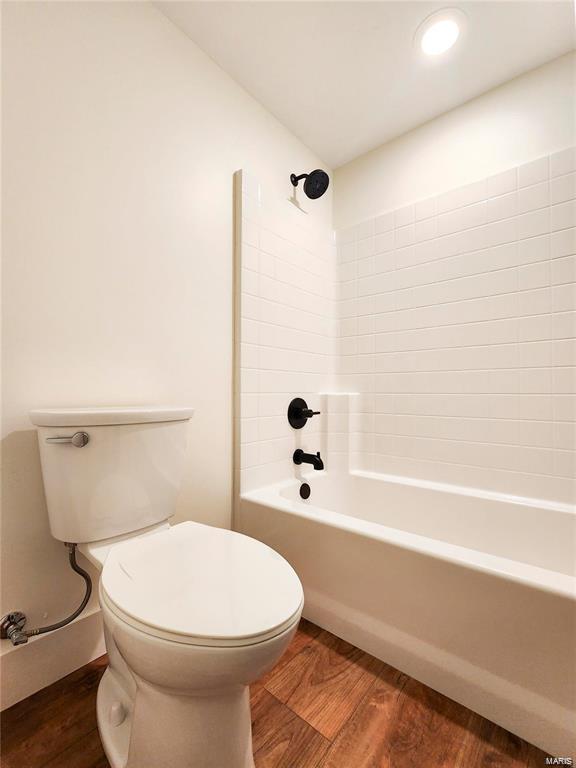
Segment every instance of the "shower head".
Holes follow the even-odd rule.
[[[327,173],[320,169],[316,169],[308,174],[303,174],[296,176],[295,174],[291,174],[290,179],[293,186],[296,187],[301,179],[305,179],[304,184],[304,193],[311,199],[316,199],[322,196],[326,191],[329,185],[329,177]]]

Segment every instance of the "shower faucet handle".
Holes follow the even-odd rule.
[[[306,425],[308,419],[315,415],[320,415],[320,411],[314,411],[308,407],[306,401],[301,398],[294,398],[289,405],[287,415],[290,425],[295,429],[300,429]]]

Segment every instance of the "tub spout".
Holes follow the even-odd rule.
[[[293,455],[293,460],[295,464],[299,465],[303,463],[311,464],[315,470],[324,470],[324,465],[319,452],[315,454],[309,454],[305,453],[302,449],[297,449]]]

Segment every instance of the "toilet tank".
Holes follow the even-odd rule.
[[[30,411],[30,419],[37,427],[43,478],[51,531],[55,538],[66,542],[86,543],[136,531],[166,520],[174,514],[176,501],[181,486],[186,452],[188,425],[194,411],[189,408],[139,407],[131,408],[52,409]]]

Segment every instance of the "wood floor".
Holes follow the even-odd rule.
[[[546,754],[474,713],[314,625],[303,621],[293,642],[275,669],[252,689],[253,740],[256,768],[538,768],[545,765]],[[107,664],[104,656],[2,713],[2,768],[108,768],[96,728],[95,703],[97,684]]]

